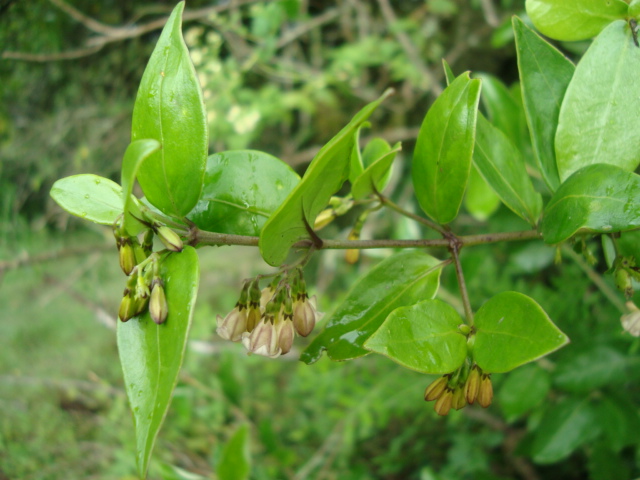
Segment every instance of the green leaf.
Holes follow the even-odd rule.
[[[625,18],[629,6],[622,0],[526,0],[526,10],[536,28],[544,35],[556,40],[567,41],[573,41],[589,39],[597,35],[608,25],[617,19]]]
[[[477,171],[477,167],[471,168],[465,199],[465,206],[468,212],[476,219],[480,221],[485,221],[493,214],[500,205],[501,201],[494,191]]]
[[[434,374],[444,374],[452,372],[461,366],[467,355],[467,340],[458,327],[464,323],[459,314],[449,305],[436,299],[423,301],[412,306],[398,308],[391,312],[383,324],[364,344],[366,349],[386,356],[403,366],[423,373]]]
[[[121,186],[109,179],[91,174],[81,174],[67,177],[57,180],[53,185],[50,192],[51,197],[66,211],[71,214],[104,225],[112,225],[123,212],[123,195]],[[131,201],[133,205],[139,209],[138,201],[132,196]]]
[[[640,176],[612,165],[596,164],[584,168],[575,173],[561,185],[546,206],[541,226],[541,230],[545,242],[551,244],[563,242],[578,232],[594,232],[607,233],[628,230],[640,226]]]
[[[356,283],[343,301],[329,317],[325,328],[303,352],[300,359],[308,364],[318,361],[324,349],[332,360],[346,360],[356,358],[371,353],[363,348],[364,342],[379,329],[387,316],[396,308],[414,304],[421,300],[435,297],[439,284],[439,277],[443,263],[437,259],[418,251],[402,251],[384,260],[371,270]]]
[[[491,298],[479,309],[475,317],[476,334],[473,349],[474,360],[484,371],[492,373],[503,373],[547,355],[565,345],[570,340],[553,323],[541,307],[531,298],[516,292],[503,292]]]
[[[377,100],[368,104],[354,116],[350,123],[346,126],[319,151],[300,182],[283,203],[266,222],[261,232],[259,246],[263,258],[269,265],[278,266],[285,261],[291,247],[298,241],[311,238],[307,227],[313,225],[316,217],[327,205],[331,196],[339,190],[344,182],[348,178],[356,131],[367,119],[379,105],[393,91],[389,90]]]
[[[158,141],[151,139],[142,139],[133,142],[128,146],[123,159],[121,175],[122,193],[125,214],[124,218],[123,225],[127,232],[131,235],[137,235],[140,231],[141,223],[131,216],[131,214],[141,219],[141,214],[132,194],[134,183],[139,169],[143,162],[152,154],[158,150],[161,146]]]
[[[350,161],[350,169],[348,179],[352,184],[359,175],[361,175],[364,169],[362,154],[360,150],[360,133],[363,128],[371,126],[369,122],[362,122],[355,131],[354,135],[354,139],[352,151]]]
[[[505,380],[500,386],[497,396],[500,405],[508,422],[512,422],[543,402],[550,388],[551,384],[549,373],[538,366],[533,364],[521,367],[509,374]]]
[[[470,170],[476,129],[477,108],[480,94],[481,80],[471,80],[467,72],[462,74],[450,84],[429,109],[421,126],[417,140],[413,160],[412,175],[414,187],[420,206],[427,215],[440,224],[450,223],[456,217],[464,195]]]
[[[634,171],[640,162],[638,147],[640,143],[640,97],[638,93],[637,80],[640,76],[640,48],[635,46],[628,23],[620,20],[611,24],[596,38],[578,64],[573,77],[568,87],[561,107],[555,145],[559,175],[562,181],[566,180],[572,173],[590,164],[609,163],[630,171]]]
[[[396,155],[401,149],[400,143],[397,143],[393,148],[389,147],[388,151],[373,161],[369,161],[366,155],[364,157],[369,164],[361,175],[354,182],[352,188],[352,193],[355,200],[361,199],[373,193],[375,188],[378,192],[382,192],[386,186],[390,178],[391,168]],[[367,153],[366,148],[364,153]]]
[[[455,80],[455,76],[450,66],[447,61],[443,58],[442,60],[443,68],[445,75],[447,86],[449,85]]]
[[[493,125],[504,133],[514,145],[522,152],[526,148],[528,140],[526,137],[527,133],[526,121],[521,104],[515,99],[513,94],[502,81],[491,75],[480,73],[475,76],[482,81],[482,89],[481,102],[486,110],[488,118]]]
[[[250,462],[249,441],[249,427],[245,424],[238,428],[223,449],[221,459],[217,467],[216,472],[219,480],[245,480],[249,477],[251,466]]]
[[[477,120],[476,147],[473,155],[474,163],[481,175],[500,198],[505,205],[522,218],[534,226],[536,225],[542,209],[542,198],[535,190],[526,169],[525,161],[521,153],[510,141],[503,132],[492,125],[480,114]]]
[[[148,201],[166,214],[178,217],[186,215],[195,205],[200,197],[208,149],[208,129],[202,94],[197,77],[181,34],[181,17],[185,2],[180,2],[174,9],[163,30],[144,72],[135,102],[132,123],[132,141],[143,139],[155,139],[161,143],[162,148],[141,165],[138,172],[138,180]]]
[[[532,454],[534,462],[543,464],[554,463],[565,458],[582,445],[596,438],[600,433],[600,427],[594,410],[588,399],[567,398],[548,410],[538,426],[532,445]]]
[[[560,183],[556,159],[554,144],[561,104],[568,86],[574,74],[575,66],[560,51],[540,37],[522,22],[518,17],[513,17],[513,24],[521,83],[526,117],[538,166],[547,185],[553,193]]]
[[[609,346],[603,345],[596,345],[586,350],[574,351],[557,363],[557,367],[554,373],[554,382],[557,387],[567,391],[579,393],[587,393],[607,385],[621,385],[634,378],[633,371],[637,371],[640,363],[638,358],[628,356]]]
[[[202,195],[198,203],[187,217],[201,229],[222,233],[257,236],[268,218],[282,203],[301,179],[289,166],[277,158],[262,152],[250,150],[238,150],[219,153],[209,156]]]
[[[160,274],[164,282],[169,313],[166,322],[161,325],[156,325],[147,312],[126,322],[118,322],[117,336],[119,353],[124,375],[125,386],[134,418],[136,433],[136,453],[139,473],[141,478],[145,477],[155,440],[168,410],[184,356],[197,293],[199,272],[197,252],[191,247],[187,246],[181,253],[171,253],[161,259]]]

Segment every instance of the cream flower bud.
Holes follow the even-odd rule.
[[[621,322],[623,329],[631,335],[635,337],[640,337],[640,310],[631,302],[627,302],[626,305],[632,312],[626,314],[621,317]]]
[[[178,234],[167,226],[159,226],[155,228],[155,231],[161,241],[168,250],[175,252],[181,252],[183,249],[183,243]]]
[[[247,308],[239,303],[238,303],[232,311],[224,318],[218,315],[217,318],[217,327],[216,332],[223,339],[237,342],[241,340],[243,333],[246,333],[247,325]]]
[[[271,321],[264,317],[250,334],[249,332],[242,333],[242,342],[246,349],[251,353],[274,358],[278,357],[283,352],[278,344],[278,337],[275,325]]]
[[[130,275],[136,265],[136,259],[135,255],[134,248],[129,239],[126,239],[119,247],[119,260],[122,271],[127,275]]]
[[[276,326],[277,335],[278,339],[278,347],[280,348],[283,355],[287,353],[291,350],[293,343],[295,335],[295,329],[291,318],[285,318],[280,320]]]
[[[166,321],[168,314],[168,306],[164,290],[161,281],[154,281],[149,302],[149,312],[151,317],[156,324],[161,324]]]
[[[295,301],[293,309],[293,320],[294,326],[298,334],[305,337],[309,335],[315,327],[317,312],[315,304],[315,297],[310,300],[306,293],[301,293]]]
[[[493,397],[493,390],[492,383],[490,378],[490,374],[483,374],[480,382],[477,400],[480,405],[484,408],[487,408],[492,403]]]

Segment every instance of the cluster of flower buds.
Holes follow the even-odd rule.
[[[217,316],[217,334],[224,339],[242,343],[249,352],[273,358],[288,353],[291,349],[295,335],[308,336],[314,328],[318,315],[314,298],[309,299],[301,270],[297,270],[292,277],[282,279],[277,276],[270,285],[260,290],[258,279],[245,282],[240,297],[233,310],[225,317]]]
[[[438,415],[445,416],[448,414],[451,408],[458,410],[477,401],[482,407],[486,408],[492,403],[493,397],[493,388],[490,378],[491,374],[485,373],[476,365],[473,365],[470,370],[464,366],[454,373],[444,375],[433,382],[425,389],[424,397],[426,401],[435,401],[434,409]]]
[[[161,324],[166,321],[168,314],[168,307],[162,279],[158,276],[158,270],[159,258],[156,253],[149,257],[149,260],[134,267],[128,279],[120,306],[118,315],[121,321],[125,322],[135,316],[142,314],[148,309],[151,317],[155,323]]]
[[[614,271],[614,277],[616,286],[620,291],[624,293],[627,299],[629,299],[634,295],[633,280],[640,281],[640,268],[636,266],[636,262],[634,257],[631,256],[627,257],[618,257],[615,259],[613,267]]]

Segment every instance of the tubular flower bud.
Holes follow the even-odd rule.
[[[120,266],[122,270],[126,275],[130,275],[137,263],[134,248],[132,245],[131,240],[127,238],[123,242],[119,247],[119,258]]]
[[[424,397],[425,401],[430,401],[437,400],[441,396],[444,391],[449,379],[449,375],[445,375],[440,377],[427,386],[424,393]]]
[[[235,342],[241,341],[242,336],[247,330],[247,307],[238,302],[235,307],[224,319],[218,315],[217,318],[217,327],[216,332],[221,338]]]
[[[319,230],[321,229],[333,221],[336,217],[336,211],[332,208],[328,208],[320,212],[320,213],[316,218],[314,225],[314,230]]]
[[[151,317],[156,324],[161,324],[166,321],[168,314],[168,306],[162,282],[159,280],[154,280],[149,301],[149,312]]]
[[[437,400],[434,406],[434,409],[438,415],[442,416],[446,416],[449,412],[451,408],[453,397],[453,392],[450,388],[446,387],[444,391],[441,395]]]
[[[298,296],[293,307],[293,324],[298,334],[304,337],[308,336],[312,331],[315,326],[317,313],[315,298],[309,299],[306,292],[302,291]]]
[[[278,341],[278,345],[283,355],[289,352],[292,348],[293,342],[295,335],[295,329],[291,317],[285,317],[277,323],[276,328]]]
[[[490,374],[482,374],[479,387],[477,399],[478,403],[484,408],[486,408],[492,403],[493,395],[493,391],[492,384],[490,378]]]
[[[451,405],[455,410],[459,410],[467,405],[467,401],[466,403],[464,388],[461,386],[457,386],[454,390]]]
[[[466,400],[469,404],[473,404],[477,399],[480,385],[481,375],[479,368],[475,364],[471,370],[467,379],[465,383],[464,390],[464,395]]]
[[[155,231],[161,241],[168,250],[175,252],[181,252],[183,249],[183,243],[178,234],[167,226],[156,226]]]
[[[632,297],[634,292],[633,287],[631,276],[627,270],[623,268],[618,268],[620,269],[616,270],[614,275],[616,287],[622,292],[623,292],[626,298],[628,299]]]
[[[125,294],[122,300],[119,308],[118,317],[122,322],[126,322],[130,319],[136,315],[136,311],[138,307],[137,302],[131,294]]]
[[[278,344],[278,337],[275,324],[266,317],[263,318],[251,333],[245,331],[242,335],[242,343],[249,352],[272,358],[278,357],[283,352]]]
[[[631,302],[627,302],[626,305],[632,312],[626,314],[621,317],[621,323],[624,330],[630,334],[635,337],[640,337],[640,310]]]

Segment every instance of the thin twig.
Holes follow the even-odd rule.
[[[390,208],[398,213],[422,224],[434,230],[443,235],[445,235],[447,232],[442,226],[425,218],[408,211],[396,204],[387,197],[384,196],[378,192],[377,195],[380,200],[382,204]]]
[[[464,306],[466,322],[472,328],[474,324],[473,310],[472,310],[466,285],[461,264],[459,257],[459,252],[461,247],[460,243],[454,240],[451,243],[449,250],[453,259],[455,267],[456,275],[463,305]]]

